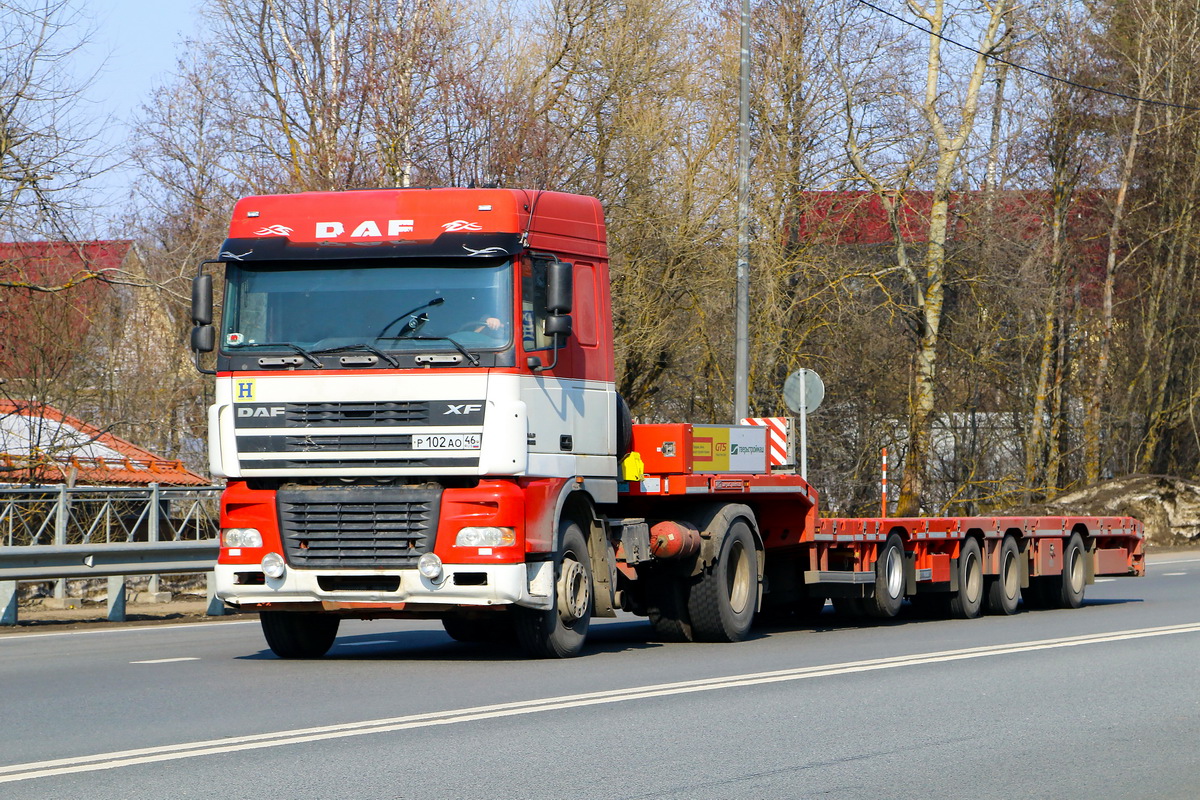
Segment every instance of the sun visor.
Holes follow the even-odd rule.
[[[480,233],[446,232],[431,241],[395,241],[294,243],[285,237],[233,238],[224,241],[218,257],[220,261],[233,262],[270,260],[304,260],[313,261],[368,258],[477,257],[490,258],[515,255],[522,250],[521,235],[517,233]]]

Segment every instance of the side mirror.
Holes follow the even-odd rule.
[[[200,326],[211,325],[213,313],[213,287],[211,274],[199,274],[192,281],[192,306],[191,313],[193,324]],[[211,345],[205,352],[212,351]]]
[[[573,264],[555,260],[548,265],[547,278],[547,310],[553,315],[569,314],[572,309],[573,283],[572,278]]]
[[[191,349],[197,353],[205,353],[212,352],[215,347],[215,330],[211,324],[193,326],[191,333]]]
[[[562,337],[569,336],[572,332],[572,317],[562,314],[556,314],[546,318],[544,322],[544,330],[547,335],[553,335],[556,342],[561,342]]]

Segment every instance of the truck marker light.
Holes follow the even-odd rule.
[[[274,579],[278,579],[283,577],[286,571],[286,566],[283,558],[279,553],[269,552],[262,560],[260,566],[264,574],[268,577]]]

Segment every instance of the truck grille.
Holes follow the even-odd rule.
[[[334,403],[289,403],[285,405],[285,419],[288,426],[314,427],[357,426],[399,426],[426,423],[429,417],[429,404],[425,402],[338,402]]]
[[[317,568],[380,568],[415,567],[418,557],[432,549],[436,532],[441,489],[437,487],[347,487],[331,489],[284,489],[277,493],[280,527],[286,557],[291,566]]]

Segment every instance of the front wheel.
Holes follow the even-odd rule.
[[[579,655],[585,642],[594,607],[591,564],[586,540],[578,524],[572,521],[564,521],[560,526],[561,546],[555,562],[555,603],[550,610],[542,610],[514,607],[517,637],[522,648],[528,655],[538,658],[564,658]]]
[[[260,622],[268,647],[279,657],[286,659],[313,659],[322,657],[332,645],[336,637],[340,621],[338,617],[326,614],[307,612],[261,611]]]
[[[716,561],[704,570],[698,582],[692,586],[688,598],[688,610],[694,636],[697,641],[720,642],[734,642],[743,640],[749,633],[757,607],[758,595],[758,557],[751,529],[744,520],[739,519],[731,525],[725,535]]]

